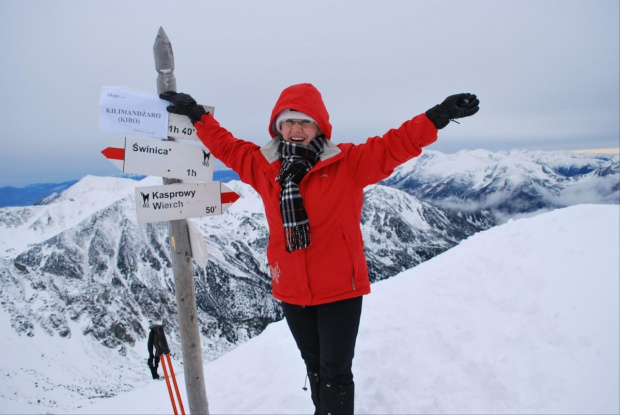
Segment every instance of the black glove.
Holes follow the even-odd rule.
[[[435,106],[427,111],[426,112],[427,117],[434,123],[437,129],[443,129],[451,120],[470,116],[475,114],[479,109],[479,101],[475,94],[465,93],[448,96],[441,104]]]
[[[160,98],[168,101],[172,104],[167,107],[168,112],[188,116],[193,124],[194,124],[201,119],[202,115],[206,114],[206,112],[202,106],[198,105],[196,101],[188,94],[182,93],[178,93],[174,91],[166,91],[159,95]]]

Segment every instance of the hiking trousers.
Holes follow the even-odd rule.
[[[313,306],[299,306],[286,303],[282,303],[285,318],[306,366],[311,387],[312,399],[316,409],[315,413],[324,414],[352,414],[354,407],[354,386],[352,370],[352,364],[361,315],[362,303],[362,296],[355,298]]]

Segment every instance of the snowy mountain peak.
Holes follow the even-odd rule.
[[[567,152],[551,152],[516,150],[492,153],[485,150],[461,151],[456,154],[445,154],[429,151],[397,168],[392,176],[382,183],[403,190],[423,200],[445,208],[469,211],[487,210],[494,214],[497,221],[501,222],[517,214],[523,214],[580,203],[620,203],[620,156],[614,155],[579,154]]]
[[[161,178],[150,177],[140,180],[88,176],[43,205],[0,209],[0,290],[5,342],[28,351],[29,364],[0,366],[7,382],[0,384],[0,398],[13,399],[14,395],[30,403],[37,395],[49,408],[60,407],[54,399],[71,403],[84,397],[110,396],[149,382],[148,372],[134,369],[144,366],[146,334],[151,323],[164,323],[174,360],[180,360],[179,342],[167,223],[138,224],[135,215],[134,187],[162,184]],[[361,223],[371,281],[385,280],[426,261],[460,244],[468,244],[471,236],[496,225],[499,211],[514,219],[514,212],[528,214],[574,203],[618,203],[618,157],[575,157],[571,154],[493,153],[478,151],[451,155],[430,152],[402,166],[384,183],[367,187]],[[261,333],[268,325],[283,318],[280,306],[271,295],[271,280],[266,263],[266,247],[269,236],[261,199],[255,191],[237,180],[227,185],[242,197],[223,215],[189,220],[202,232],[211,259],[205,268],[195,267],[196,299],[205,361],[211,361]],[[98,356],[86,364],[80,359],[67,371],[81,376],[58,376],[53,373],[67,373],[58,362],[49,373],[47,361],[65,362],[72,347],[76,356]],[[37,389],[38,381],[44,378],[49,391],[62,384],[64,392],[60,396]],[[34,344],[53,344],[53,352],[38,354],[36,347],[25,346],[24,338]],[[470,265],[465,258],[451,272],[458,274],[481,265]],[[16,390],[9,380],[21,375],[25,388]],[[107,374],[106,382],[96,378],[97,372]],[[118,377],[129,379],[123,384],[109,380]],[[521,186],[508,186],[511,180]],[[460,174],[453,168],[462,165]]]

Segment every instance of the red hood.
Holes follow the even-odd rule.
[[[313,118],[317,123],[322,133],[330,140],[332,127],[329,121],[329,115],[322,99],[320,92],[310,83],[303,83],[290,86],[283,90],[274,107],[271,116],[269,126],[269,132],[272,137],[276,137],[278,133],[275,127],[275,120],[280,112],[287,109],[293,109],[306,114]]]

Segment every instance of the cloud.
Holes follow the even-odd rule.
[[[323,0],[312,2],[209,2],[187,1],[177,4],[155,0],[88,2],[31,0],[24,2],[2,2],[0,9],[0,37],[11,40],[0,44],[3,60],[4,98],[0,103],[0,125],[4,146],[0,185],[22,182],[79,178],[84,175],[116,172],[99,152],[118,137],[99,131],[96,106],[101,86],[126,86],[148,93],[157,93],[152,48],[159,27],[163,26],[174,48],[178,90],[193,94],[201,103],[214,106],[217,119],[238,137],[262,144],[266,141],[269,113],[281,90],[292,83],[312,82],[321,90],[330,112],[336,141],[362,142],[369,136],[381,134],[457,92],[475,92],[481,97],[481,111],[475,117],[443,129],[435,149],[442,151],[471,147],[501,149],[517,148],[544,149],[591,147],[588,140],[595,138],[597,147],[617,147],[619,134],[619,9],[617,1],[556,0],[529,2],[477,0],[465,3],[444,1],[387,2],[359,1],[353,4]]]

